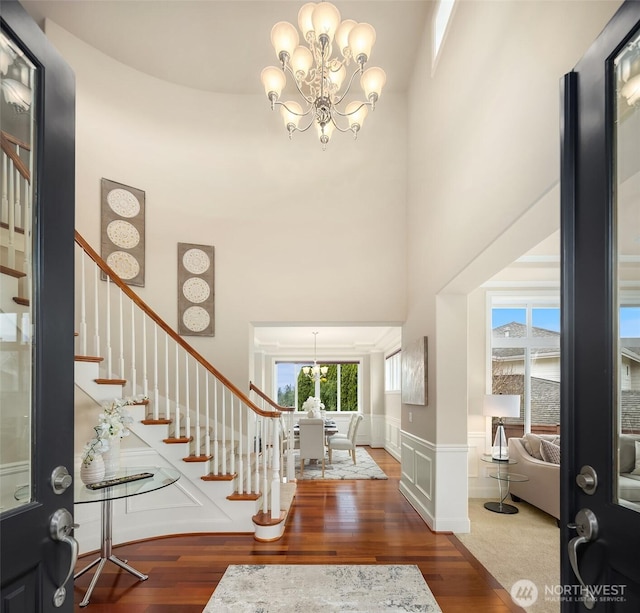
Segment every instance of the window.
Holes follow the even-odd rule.
[[[557,432],[560,422],[560,311],[556,300],[533,298],[518,301],[502,296],[492,296],[491,303],[491,393],[519,394],[523,398],[520,418],[505,419],[509,436],[530,432]]]
[[[401,351],[399,350],[385,358],[385,392],[400,392],[401,388]]]
[[[359,362],[323,362],[318,365],[327,367],[327,374],[320,382],[320,397],[326,411],[337,412],[357,412],[359,408],[359,390],[360,368]],[[276,373],[277,403],[282,406],[295,407],[299,411],[308,397],[316,395],[315,381],[306,376],[301,369],[305,366],[311,366],[311,362],[276,362]]]

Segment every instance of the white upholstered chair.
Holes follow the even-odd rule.
[[[347,437],[343,438],[337,438],[334,436],[330,438],[328,443],[329,463],[332,463],[332,450],[345,450],[349,451],[352,457],[354,464],[356,464],[356,439],[358,427],[363,418],[362,415],[358,414],[353,417],[349,429],[349,433]]]
[[[334,438],[339,439],[351,438],[352,434],[352,431],[354,427],[358,417],[358,413],[352,413],[349,424],[347,434],[339,433],[339,432],[328,437],[328,441]]]
[[[306,418],[299,420],[299,438],[300,460],[300,474],[304,475],[304,462],[311,459],[320,460],[322,464],[322,476],[324,479],[325,461],[325,445],[324,422],[323,418]]]

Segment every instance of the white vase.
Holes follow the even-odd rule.
[[[81,465],[80,473],[80,477],[83,483],[87,485],[98,482],[103,480],[105,476],[105,465],[102,456],[98,454],[94,456],[94,458],[91,462],[87,464],[83,462]]]
[[[120,467],[120,442],[121,440],[119,436],[109,438],[109,449],[101,454],[104,461],[105,472],[103,477],[106,479],[114,478]]]

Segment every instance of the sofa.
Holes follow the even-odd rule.
[[[513,437],[508,440],[509,458],[516,461],[511,468],[512,473],[522,474],[528,477],[527,482],[511,482],[510,493],[514,501],[523,500],[558,519],[560,518],[560,459],[559,436],[527,434],[520,438]],[[619,440],[619,483],[620,499],[640,504],[640,435],[622,434]]]
[[[542,440],[554,445],[559,442],[559,437],[555,435],[536,435],[528,434],[521,438],[512,437],[508,440],[509,456],[510,460],[515,460],[515,464],[510,467],[511,472],[528,476],[528,482],[510,482],[510,493],[514,501],[523,500],[560,520],[560,464],[543,459],[541,454]]]

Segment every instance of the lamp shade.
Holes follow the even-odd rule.
[[[285,51],[289,58],[290,58],[299,43],[299,36],[298,32],[294,26],[288,22],[283,21],[275,24],[272,29],[271,34],[271,41],[278,57],[281,59],[281,53]]]
[[[271,66],[264,69],[261,73],[261,78],[267,97],[273,92],[278,99],[286,83],[286,78],[283,72],[278,68]]]
[[[504,394],[494,395],[488,394],[484,396],[483,409],[483,414],[486,416],[505,417],[519,417],[520,413],[520,395],[508,395]]]

